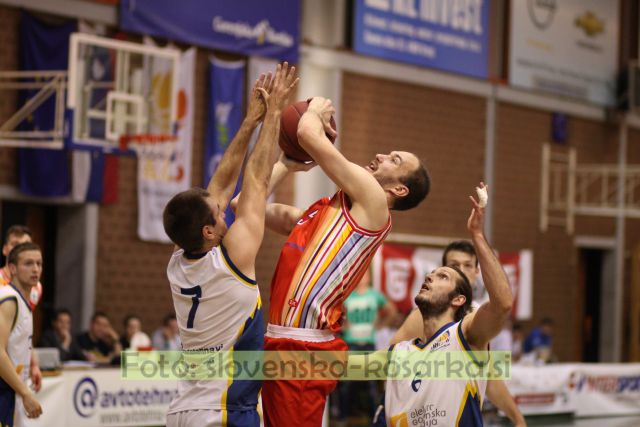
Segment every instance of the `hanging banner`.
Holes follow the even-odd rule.
[[[209,48],[249,55],[259,55],[294,62],[298,62],[298,48],[300,41],[300,0],[252,0],[232,1],[182,0],[177,7],[175,0],[122,0],[120,4],[120,25],[123,30],[161,37]]]
[[[603,1],[597,0],[563,0],[529,1],[511,1],[511,27],[509,56],[509,82],[513,85],[581,99],[603,105],[614,105],[618,61],[619,5],[618,0]]]
[[[204,168],[204,177],[203,188],[207,187],[225,151],[239,129],[243,118],[243,100],[245,80],[245,67],[246,61],[225,61],[214,58],[210,58],[210,67],[209,105],[205,145]],[[231,209],[227,208],[225,215],[225,221],[230,225],[235,217]],[[242,180],[240,176],[236,190],[236,194]]]
[[[191,48],[182,55],[179,68],[180,76],[180,81],[178,97],[178,126],[175,144],[166,147],[172,151],[169,156],[161,156],[147,155],[139,153],[138,160],[138,235],[142,240],[169,243],[170,240],[164,231],[162,215],[165,206],[174,195],[191,187],[191,164],[194,114],[194,84],[196,53],[196,48]],[[165,85],[159,84],[170,77],[170,69],[166,67],[166,62],[158,63],[152,60],[147,66],[151,67],[153,76],[151,84],[158,83],[150,91],[155,94],[154,99],[167,99],[161,91],[166,89]],[[150,132],[158,132],[154,128]]]
[[[375,255],[373,263],[373,279],[374,287],[381,292],[396,305],[399,311],[407,314],[415,305],[414,300],[424,280],[425,275],[442,265],[443,248],[435,248],[419,247],[408,245],[384,243]],[[513,291],[515,304],[512,318],[519,320],[530,319],[532,314],[533,254],[529,249],[516,252],[509,252],[499,253],[498,257],[507,275]],[[489,299],[480,274],[473,285],[473,300],[480,305]]]
[[[489,20],[490,1],[478,0],[462,2],[452,0],[426,1],[356,0],[354,15],[354,50],[359,53],[481,78],[486,78],[488,74]]]

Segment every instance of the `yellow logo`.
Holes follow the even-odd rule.
[[[594,13],[590,11],[586,11],[583,15],[577,17],[574,22],[575,26],[582,29],[588,37],[593,37],[600,33],[604,32],[604,21],[598,18]]]
[[[406,413],[401,413],[399,414],[391,417],[390,423],[390,427],[409,427],[408,419]]]

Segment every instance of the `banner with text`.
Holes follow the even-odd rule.
[[[300,0],[253,0],[231,1],[183,0],[177,3],[173,0],[122,0],[120,7],[120,25],[122,29],[143,34],[157,36],[200,46],[248,55],[260,55],[297,63],[300,38]]]
[[[485,0],[472,0],[464,2],[453,0],[428,1],[424,0],[397,1],[385,0],[356,0],[354,16],[354,50],[359,53],[481,78],[486,78],[488,73],[489,21],[489,12],[490,2]]]
[[[603,105],[614,105],[615,99],[618,50],[619,14],[619,0],[604,1],[596,0],[566,0],[536,1],[511,1],[511,22],[509,72],[509,82],[513,85],[581,99]]]

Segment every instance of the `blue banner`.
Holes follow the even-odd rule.
[[[354,18],[354,50],[359,53],[481,78],[486,78],[488,74],[489,20],[490,1],[486,0],[468,0],[462,2],[458,0],[405,0],[401,1],[383,0],[356,0]]]
[[[297,63],[300,32],[300,0],[235,0],[229,1],[195,0],[121,0],[120,25],[124,30],[162,37],[211,48],[248,55],[258,55]]]
[[[42,70],[65,70],[68,66],[69,39],[72,32],[76,31],[77,25],[76,20],[60,25],[54,25],[40,21],[26,12],[22,12],[20,23],[20,64],[21,70],[37,71]],[[19,149],[19,165],[20,189],[23,193],[37,196],[54,197],[70,195],[71,185],[68,154],[66,150],[40,149]],[[55,116],[55,98],[50,96],[33,114],[28,122],[23,122],[19,129],[26,130],[52,129]],[[20,99],[21,106],[29,98],[34,95],[36,91],[22,92]]]
[[[205,142],[204,171],[204,187],[206,188],[226,149],[239,129],[243,118],[243,99],[245,80],[245,61],[224,61],[213,58],[210,63],[209,115]],[[226,220],[227,224],[233,223],[234,217],[233,212],[229,208],[226,213]],[[237,194],[239,183],[235,190]]]

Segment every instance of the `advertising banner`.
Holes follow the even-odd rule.
[[[122,29],[147,35],[157,36],[200,46],[248,55],[259,55],[297,63],[300,38],[300,0],[253,0],[231,1],[183,0],[178,4],[172,0],[122,0],[120,4],[120,25]]]
[[[443,249],[422,247],[398,244],[390,244],[384,243],[375,255],[373,263],[373,281],[375,288],[384,294],[402,313],[407,313],[415,306],[414,299],[424,280],[425,275],[441,265]],[[533,254],[529,249],[516,252],[499,252],[498,257],[509,279],[515,299],[513,318],[519,320],[530,319],[532,309],[533,267]],[[483,303],[489,298],[480,275],[475,283],[471,283],[474,289],[473,298],[479,304]]]
[[[486,0],[474,0],[462,2],[453,0],[427,1],[355,0],[353,47],[356,52],[381,58],[423,66],[485,79],[488,73],[488,29],[490,1]]]
[[[577,98],[601,105],[613,105],[615,101],[615,86],[617,69],[619,21],[619,1],[581,0],[521,0],[511,2],[511,21],[509,69],[509,81],[511,85]]]

